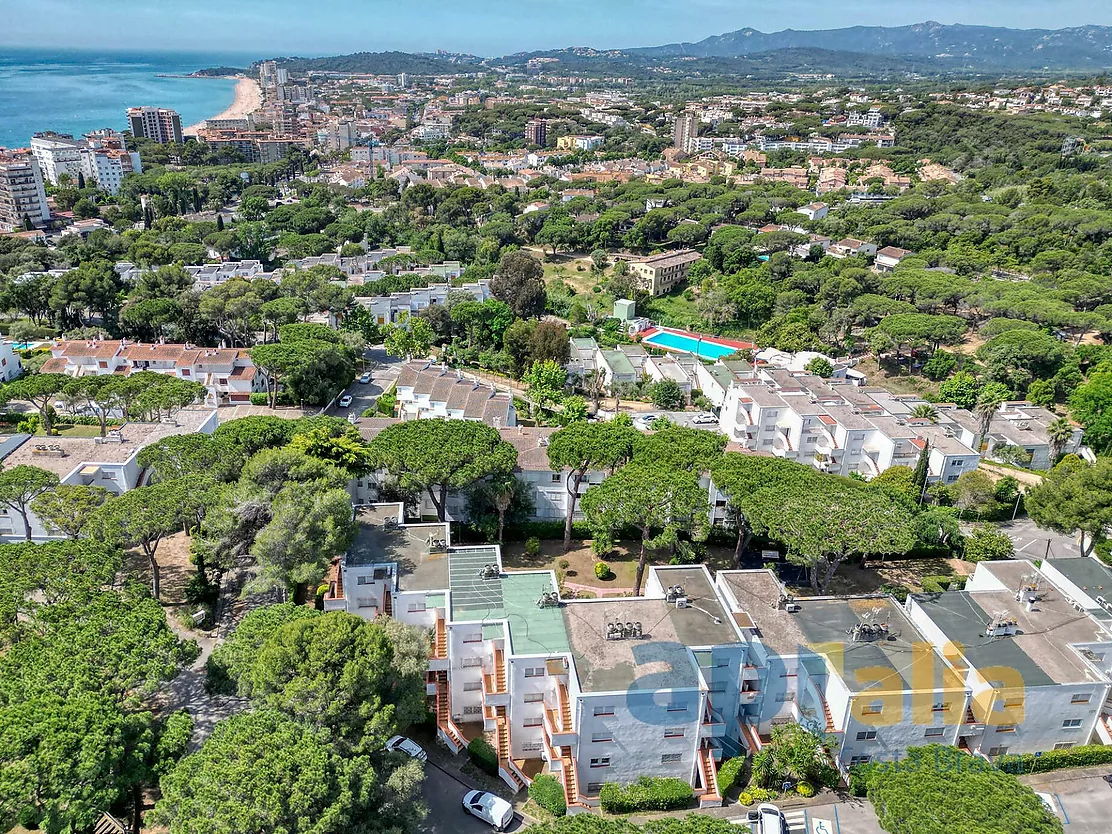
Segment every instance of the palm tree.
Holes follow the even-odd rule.
[[[934,407],[928,403],[924,403],[914,407],[910,412],[910,416],[915,419],[925,419],[933,423],[937,422],[938,414]]]
[[[978,420],[979,434],[974,448],[979,451],[989,431],[992,419],[1005,400],[1007,395],[1003,386],[998,384],[989,384],[982,389],[974,407],[974,412]]]
[[[490,481],[487,488],[489,497],[498,514],[498,542],[503,543],[505,516],[513,500],[518,489],[518,479],[512,474],[506,474],[494,478]]]
[[[1066,444],[1073,438],[1074,426],[1067,418],[1062,417],[1055,420],[1046,427],[1049,441],[1049,466],[1053,467],[1061,455]]]

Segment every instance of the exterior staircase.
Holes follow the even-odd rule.
[[[820,693],[819,699],[821,704],[825,720],[827,733],[832,733],[836,731],[836,727],[828,704],[826,700]]]
[[[438,616],[436,622],[430,655],[431,659],[446,659],[448,656],[447,645],[446,622],[444,618]]]
[[[570,701],[567,686],[562,683],[558,683],[558,698],[560,710],[559,713],[561,730],[566,732],[572,730],[572,719]]]
[[[560,749],[566,802],[569,810],[573,808],[584,809],[588,807],[585,803],[581,801],[574,758],[571,747],[565,746]]]
[[[392,595],[389,589],[384,590],[383,613],[387,616],[393,616]]]
[[[456,754],[466,747],[466,743],[451,719],[449,697],[449,687],[446,671],[437,671],[436,676],[436,710],[438,734]]]
[[[698,751],[698,757],[701,777],[705,792],[699,798],[700,807],[722,806],[722,797],[718,790],[717,783],[717,771],[713,755],[713,748],[708,744],[703,744]]]
[[[498,758],[499,776],[518,792],[527,786],[515,771],[516,766],[511,762],[511,750],[509,726],[505,706],[497,706],[495,710],[495,746]]]

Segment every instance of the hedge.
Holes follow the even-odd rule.
[[[998,769],[1017,775],[1040,773],[1066,768],[1112,764],[1112,747],[1101,745],[1085,745],[1066,749],[1045,751],[1037,757],[1032,753],[1007,755],[996,758],[995,764]]]
[[[725,796],[728,791],[737,786],[742,778],[746,762],[746,756],[737,756],[726,761],[719,766],[717,773],[717,783],[719,795]]]
[[[765,802],[769,802],[776,798],[777,794],[773,790],[756,787],[752,787],[744,790],[739,794],[739,803],[746,806]]]
[[[494,776],[498,775],[498,764],[497,753],[484,737],[480,736],[472,740],[467,747],[468,753],[472,761],[483,771]]]
[[[850,794],[855,797],[867,797],[868,779],[872,770],[872,765],[868,764],[862,764],[849,767],[848,786]]]
[[[528,790],[529,797],[541,807],[558,817],[566,814],[567,808],[564,790],[560,782],[553,776],[546,774],[539,774],[534,779]]]
[[[641,776],[635,783],[625,786],[614,783],[604,784],[599,794],[601,806],[604,811],[614,814],[625,814],[643,811],[663,811],[681,809],[689,806],[695,797],[691,785],[682,779]]]

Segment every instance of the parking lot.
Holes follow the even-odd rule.
[[[1081,555],[1075,538],[1041,528],[1029,519],[1019,519],[999,524],[999,529],[1010,537],[1014,544],[1017,558],[1028,559],[1040,559],[1073,558]]]
[[[471,788],[430,760],[426,763],[423,793],[429,812],[417,829],[423,834],[490,834],[492,826],[463,811],[462,798]],[[520,830],[525,825],[520,815],[515,815],[514,821],[507,830],[513,832]]]

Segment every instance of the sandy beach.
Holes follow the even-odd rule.
[[[261,89],[258,82],[253,78],[240,77],[237,82],[234,93],[234,99],[231,105],[220,113],[208,118],[215,119],[228,119],[243,118],[260,108],[262,103]],[[184,128],[183,133],[195,133],[204,127],[204,121]]]

